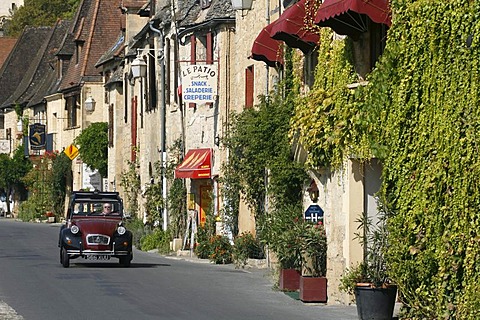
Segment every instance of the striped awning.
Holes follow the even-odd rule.
[[[192,149],[188,151],[183,160],[181,164],[176,167],[175,171],[175,178],[205,179],[211,178],[212,154],[212,148],[206,148],[204,149]]]

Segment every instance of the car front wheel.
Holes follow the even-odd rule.
[[[64,268],[68,268],[70,264],[70,260],[66,249],[63,247],[61,247],[60,252],[60,261],[62,265]]]

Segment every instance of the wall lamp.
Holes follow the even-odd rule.
[[[145,53],[149,55],[154,58],[156,57],[151,53],[149,52],[151,51],[155,52],[156,50],[154,49],[149,49],[143,48],[145,49],[137,49],[137,56],[133,61],[131,64],[131,69],[132,75],[134,79],[142,77],[146,77],[147,69],[147,65],[145,61],[142,57]],[[157,50],[157,59],[162,61],[164,57],[163,53],[163,49],[158,49],[160,50]]]
[[[147,68],[147,64],[146,63],[140,55],[137,55],[137,56],[133,61],[131,64],[131,70],[133,78],[134,79],[147,76],[146,75]]]
[[[95,109],[96,102],[92,96],[90,94],[85,101],[84,103],[85,109],[88,112],[93,112]]]
[[[218,135],[214,137],[214,143],[218,148],[220,144],[220,138]]]

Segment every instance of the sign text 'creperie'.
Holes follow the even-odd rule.
[[[182,97],[184,102],[189,103],[198,103],[196,104],[211,102],[215,101],[217,93],[217,65],[207,64],[209,65],[190,65],[182,67]]]

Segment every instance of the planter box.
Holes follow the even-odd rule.
[[[310,277],[302,276],[300,279],[299,297],[301,301],[306,302],[327,302],[327,278],[323,277]]]
[[[293,269],[281,269],[280,272],[279,285],[279,289],[283,291],[295,291],[299,290],[300,276],[301,278],[300,271]]]

